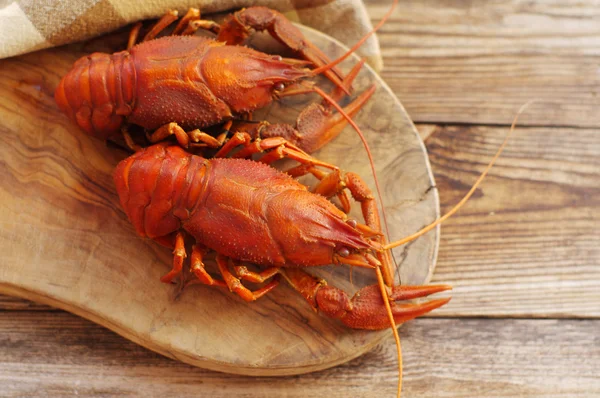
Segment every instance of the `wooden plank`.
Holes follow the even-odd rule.
[[[505,152],[480,188],[460,212],[442,226],[440,250],[433,282],[454,284],[453,301],[433,314],[439,316],[589,317],[600,317],[600,161],[600,135],[597,130],[564,128],[518,128]],[[508,128],[451,126],[437,127],[432,133],[430,126],[425,130],[431,133],[426,142],[440,194],[442,213],[448,211],[468,190],[503,140]]]
[[[383,78],[397,95],[415,121],[435,123],[509,124],[519,106],[531,99],[541,100],[523,116],[522,123],[530,125],[600,126],[600,75],[597,71],[600,60],[600,2],[527,1],[505,0],[480,2],[421,0],[401,1],[391,20],[378,33],[384,57]],[[392,0],[367,0],[367,8],[373,22],[378,21],[389,8]]]
[[[14,312],[0,314],[0,381],[3,397],[37,396],[58,397],[76,396],[166,396],[189,397],[201,396],[222,397],[339,397],[358,396],[368,398],[394,395],[396,376],[395,349],[391,340],[360,358],[333,369],[295,377],[265,378],[230,375],[199,369],[160,356],[136,345],[101,327],[67,313]],[[456,397],[591,397],[600,395],[600,379],[596,376],[600,365],[600,344],[597,337],[600,321],[543,320],[422,319],[406,325],[402,329],[404,356],[404,396]]]

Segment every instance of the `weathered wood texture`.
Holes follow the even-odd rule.
[[[162,357],[132,343],[99,326],[67,313],[37,313],[25,311],[0,313],[0,397],[44,396],[195,397],[352,397],[370,398],[394,396],[396,377],[396,360],[394,347],[391,341],[358,359],[333,369],[296,377],[262,378],[227,375],[196,368]],[[600,340],[597,332],[600,327],[600,321],[546,320],[420,319],[402,328],[404,359],[404,397],[432,396],[441,397],[597,397],[600,393]]]
[[[522,119],[522,124],[599,127],[600,123],[600,76],[597,71],[600,60],[600,3],[596,1],[577,2],[500,0],[496,1],[464,1],[411,0],[400,2],[397,11],[378,34],[383,51],[384,63],[383,77],[400,99],[415,122],[489,124],[508,124],[519,106],[531,99],[540,99]],[[367,8],[373,21],[378,21],[389,8],[392,0],[367,0]]]
[[[435,312],[433,316],[600,317],[600,133],[597,129],[545,128],[518,128],[506,150],[475,195],[456,216],[442,226],[440,250],[434,281],[454,285],[453,299],[448,305]],[[426,143],[440,195],[443,214],[463,197],[503,140],[508,128],[448,126],[434,128]]]

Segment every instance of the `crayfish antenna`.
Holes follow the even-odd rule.
[[[312,75],[317,75],[322,73],[333,68],[348,58],[352,54],[361,46],[376,32],[385,24],[394,11],[398,4],[399,0],[394,0],[390,8],[386,14],[382,18],[379,22],[372,30],[367,33],[355,44],[344,54],[335,60],[327,64],[313,70],[312,71]]]
[[[388,244],[383,247],[384,250],[388,250],[412,241],[430,231],[453,215],[466,203],[476,190],[484,179],[502,153],[508,142],[510,137],[514,131],[519,117],[531,103],[535,102],[535,100],[531,100],[521,106],[512,123],[510,129],[501,145],[492,159],[478,178],[469,191],[453,208],[440,218],[415,233],[400,240]]]
[[[520,107],[503,142],[492,159],[469,191],[462,200],[447,213],[434,222],[423,228],[419,231],[407,237],[384,246],[383,249],[388,250],[414,240],[430,231],[457,212],[469,199],[484,179],[502,153],[507,144],[510,137],[514,131],[519,117],[533,101],[532,99]],[[398,358],[398,379],[397,398],[400,398],[402,386],[402,355],[400,339],[396,326],[390,303],[390,298],[383,280],[381,270],[377,266],[376,271],[379,286],[390,322],[392,329],[396,345]]]
[[[383,279],[383,276],[379,267],[377,267],[376,272],[378,283],[386,310],[391,326],[393,335],[395,340],[395,344],[397,349],[398,365],[398,375],[397,394],[397,398],[401,398],[402,382],[402,367],[403,369],[401,342],[391,307],[389,295],[386,289],[386,286]]]

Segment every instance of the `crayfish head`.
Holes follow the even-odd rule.
[[[310,70],[306,68],[307,62],[262,53],[249,48],[238,46],[220,46],[212,48],[205,58],[202,64],[202,72],[210,89],[218,98],[226,103],[234,113],[240,113],[251,112],[267,105],[288,85],[296,82],[300,79],[310,76]]]

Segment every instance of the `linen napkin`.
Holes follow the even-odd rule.
[[[111,31],[140,20],[160,18],[168,9],[178,10],[181,17],[191,7],[199,8],[203,16],[207,14],[228,11],[256,5],[262,5],[276,9],[284,13],[289,19],[322,31],[349,46],[353,44],[372,28],[369,18],[362,0],[173,0],[150,0],[146,1],[126,0],[0,0],[0,59],[41,49],[84,40]],[[378,71],[382,65],[378,41],[373,35],[361,48],[358,53],[363,57]]]

